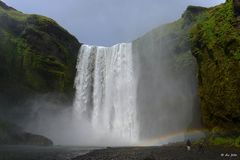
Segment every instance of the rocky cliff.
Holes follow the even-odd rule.
[[[194,67],[194,60],[191,54],[196,57],[198,66],[199,95],[202,121],[204,126],[211,130],[224,131],[239,131],[240,125],[240,39],[239,29],[240,27],[240,0],[227,0],[226,3],[208,9],[200,7],[189,6],[180,19],[174,23],[168,24],[154,30],[150,33],[145,35],[146,38],[135,40],[133,45],[137,45],[141,53],[150,50],[155,54],[160,47],[164,48],[164,56],[171,56],[173,64],[173,70],[180,76],[194,76],[195,72]],[[73,85],[75,74],[75,68],[78,51],[81,45],[75,38],[54,21],[46,17],[35,15],[24,14],[8,6],[0,1],[0,105],[0,109],[15,106],[20,107],[23,102],[28,98],[37,94],[56,93],[65,96],[64,101],[71,101],[74,92]],[[160,46],[144,45],[149,39],[154,43]],[[142,75],[141,83],[148,83],[142,81],[147,77],[151,79],[151,75]],[[151,103],[157,101],[153,95]],[[144,114],[148,106],[145,104]],[[149,69],[156,69],[149,65]],[[190,72],[183,72],[190,68]],[[154,86],[154,90],[159,89]],[[144,91],[150,88],[142,89]]]
[[[226,3],[208,9],[200,7],[189,6],[182,16],[178,21],[159,27],[148,33],[142,38],[135,40],[132,45],[138,45],[139,51],[133,51],[147,54],[141,54],[143,61],[140,63],[144,66],[140,70],[145,68],[148,70],[154,70],[151,64],[159,59],[156,55],[157,52],[163,52],[167,56],[172,55],[173,59],[171,63],[174,67],[179,80],[182,76],[187,77],[196,75],[198,78],[198,94],[200,98],[200,104],[202,125],[214,133],[220,133],[227,137],[232,137],[231,144],[234,144],[239,132],[240,124],[240,53],[240,36],[239,32],[240,20],[239,16],[240,10],[240,0],[227,0]],[[150,90],[153,94],[159,87],[153,87],[148,82],[154,79],[150,72],[145,72],[145,75],[140,75],[139,83],[145,83],[145,87],[142,92]],[[151,102],[147,102],[142,96],[140,106],[145,104],[145,107],[140,108],[140,112],[148,113],[148,109],[153,106],[157,100],[156,96],[152,96]],[[148,56],[154,53],[155,59],[149,63],[147,62]],[[194,60],[191,54],[197,59],[197,71],[194,70]],[[228,143],[224,137],[217,142]],[[145,131],[149,132],[154,127],[150,127]],[[144,126],[152,126],[150,122]],[[154,67],[162,68],[162,66],[155,65]],[[149,106],[150,103],[154,104]],[[163,63],[169,63],[165,61]]]
[[[26,104],[28,101],[38,95],[50,95],[64,103],[71,103],[74,95],[74,90],[73,86],[75,75],[75,68],[77,59],[78,51],[81,45],[77,39],[60,26],[54,21],[44,16],[25,14],[16,10],[0,1],[0,118],[5,120],[0,120],[0,144],[16,144],[39,145],[52,145],[52,141],[45,137],[25,132],[15,125],[5,121],[10,119],[18,123],[21,120],[31,112],[31,105]]]
[[[192,53],[196,57],[199,68],[198,74],[199,84],[199,94],[201,101],[201,111],[203,124],[210,129],[221,131],[239,130],[240,126],[240,69],[240,38],[238,13],[239,7],[237,1],[228,0],[227,3],[208,9],[208,11],[199,17],[196,24],[191,31]]]
[[[190,28],[195,24],[198,15],[206,11],[207,8],[195,6],[189,6],[180,19],[172,23],[160,26],[161,27],[156,28],[135,40],[132,45],[134,58],[134,64],[138,78],[137,89],[137,101],[139,121],[141,132],[140,134],[141,138],[147,138],[156,137],[160,135],[165,135],[173,132],[200,127],[200,115],[198,103],[198,99],[196,94],[197,86],[197,77],[196,79],[197,67],[196,61],[191,52],[190,45],[189,32]]]
[[[61,95],[67,99],[65,100],[71,100],[74,92],[73,85],[75,74],[75,68],[78,51],[81,45],[77,39],[60,26],[54,21],[44,16],[24,14],[8,6],[0,1],[0,78],[0,103],[1,107],[4,105],[9,107],[19,105],[30,96],[33,96],[37,94],[54,93]]]

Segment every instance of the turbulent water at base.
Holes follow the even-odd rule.
[[[76,92],[74,106],[75,111],[79,117],[89,120],[96,132],[102,132],[107,135],[112,135],[116,137],[124,139],[129,142],[135,142],[138,138],[138,130],[136,101],[137,81],[133,68],[132,45],[131,43],[122,43],[124,44],[119,44],[112,47],[100,47],[83,45],[80,50],[77,67],[77,73],[75,81]]]

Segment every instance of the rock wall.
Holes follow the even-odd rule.
[[[234,6],[232,0],[229,0],[224,4],[211,8],[204,14],[199,17],[197,24],[192,28],[191,33],[192,52],[197,60],[199,68],[198,76],[199,82],[199,94],[201,101],[201,111],[203,124],[210,129],[223,131],[239,130],[240,126],[240,70],[240,39],[237,16],[234,11],[234,7],[237,1],[234,0]]]
[[[75,75],[75,68],[78,52],[81,45],[76,38],[71,35],[54,21],[46,17],[35,15],[24,14],[8,6],[2,2],[0,2],[0,77],[0,108],[19,105],[24,102],[27,98],[32,97],[37,94],[55,93],[64,96],[65,100],[71,101],[74,94],[73,84]]]

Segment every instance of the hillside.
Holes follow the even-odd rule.
[[[197,125],[200,114],[203,126],[213,133],[225,137],[222,139],[212,140],[216,143],[235,145],[235,141],[239,146],[240,118],[240,32],[240,4],[238,0],[227,0],[226,3],[210,8],[206,8],[193,6],[189,6],[180,19],[175,22],[161,26],[146,34],[144,36],[133,41],[133,46],[135,55],[141,56],[140,66],[134,66],[142,72],[139,76],[139,82],[143,87],[138,89],[139,110],[140,114],[148,114],[139,118],[153,117],[161,117],[159,110],[159,104],[166,99],[171,100],[171,96],[176,93],[183,93],[186,95],[176,96],[181,103],[172,103],[171,101],[166,106],[173,106],[174,110],[169,107],[169,113],[179,113],[188,106],[195,106],[195,110],[187,110],[193,115],[191,124],[188,124],[190,128]],[[38,95],[53,95],[65,103],[72,103],[74,92],[73,88],[75,75],[78,51],[81,46],[77,39],[60,26],[54,21],[46,17],[37,15],[25,14],[14,9],[0,1],[0,116],[4,117],[7,112],[16,120],[15,114],[10,114],[14,107],[14,113],[26,115],[26,100],[33,98]],[[167,88],[161,98],[158,98],[160,87],[166,87],[163,83],[159,82],[158,76],[159,70],[165,67],[166,71],[171,71],[172,76],[167,72],[165,78],[167,82],[172,84],[173,88]],[[146,134],[153,136],[162,132],[160,127],[167,124],[156,124],[159,126],[152,126],[152,121],[148,121],[141,124],[146,128]],[[176,126],[171,126],[168,131],[179,130]],[[176,85],[174,81],[170,82],[169,79],[179,80]],[[147,112],[152,108],[155,112],[153,113]],[[191,88],[181,90],[186,86]],[[190,98],[192,103],[187,103]],[[179,108],[175,111],[176,104]],[[159,59],[165,59],[160,63]],[[201,102],[198,103],[198,95]],[[158,74],[153,75],[153,71]],[[194,84],[198,81],[198,86]],[[230,134],[230,139],[226,139]]]
[[[13,123],[8,122],[8,120],[20,123],[19,120],[24,120],[24,117],[28,116],[32,109],[28,101],[39,95],[47,95],[55,98],[59,100],[63,103],[71,103],[74,95],[74,90],[73,86],[75,75],[75,68],[77,59],[78,51],[81,45],[77,39],[60,26],[54,21],[44,16],[24,14],[7,5],[0,1],[0,119],[0,144],[52,145],[52,141],[42,136],[27,133]]]
[[[138,77],[138,88],[137,95],[139,122],[142,129],[140,134],[143,138],[156,137],[160,135],[164,135],[176,132],[180,130],[184,130],[201,127],[200,120],[200,113],[197,94],[197,64],[195,59],[191,52],[190,46],[189,31],[195,23],[198,16],[199,15],[207,10],[207,8],[196,6],[189,6],[183,14],[180,19],[174,22],[160,26],[147,33],[133,42],[134,63]],[[165,127],[167,123],[169,127]]]
[[[76,61],[80,44],[77,39],[60,26],[54,21],[46,17],[37,15],[30,15],[22,13],[8,6],[0,1],[0,78],[0,104],[2,108],[4,104],[7,107],[18,105],[29,97],[38,94],[54,93],[64,95],[70,102],[74,94],[73,84],[75,73],[75,69]]]
[[[201,101],[201,109],[203,124],[210,129],[225,130],[227,131],[232,130],[239,130],[240,126],[240,98],[239,94],[240,90],[240,43],[239,24],[237,12],[234,12],[233,1],[230,0],[223,4],[210,9],[204,14],[199,17],[197,24],[193,27],[191,31],[192,53],[197,59],[199,70],[199,94]]]

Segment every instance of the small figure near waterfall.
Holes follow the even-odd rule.
[[[198,153],[204,153],[204,143],[202,141],[198,146]]]
[[[191,151],[191,145],[192,145],[190,140],[188,139],[186,143],[187,149],[187,151]]]
[[[204,140],[200,142],[198,146],[198,153],[202,153],[202,155],[205,151],[205,149],[207,145],[206,139],[202,139]]]

